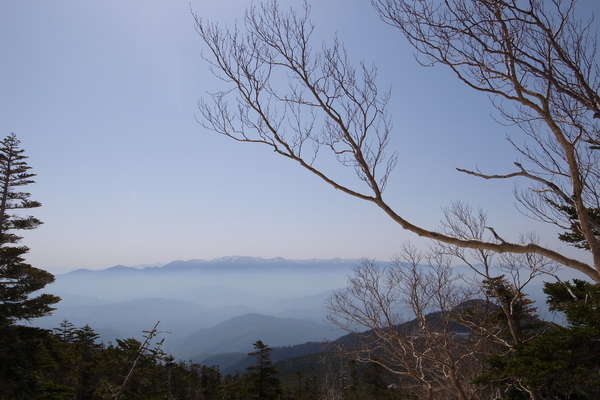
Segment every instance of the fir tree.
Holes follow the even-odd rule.
[[[575,209],[573,206],[558,205],[557,203],[549,202],[555,208],[567,216],[570,223],[570,229],[558,235],[560,240],[580,249],[590,250],[590,246],[581,230],[579,218]],[[600,233],[594,228],[600,221],[600,208],[588,208],[587,211],[590,219],[595,223],[592,229],[592,231],[595,237],[600,239]]]
[[[259,339],[253,345],[255,351],[247,354],[256,357],[256,364],[247,368],[248,374],[246,375],[249,398],[254,399],[268,400],[280,398],[282,392],[279,379],[275,376],[278,372],[277,368],[273,365],[270,357],[271,349]]]
[[[0,142],[0,328],[12,325],[18,320],[34,318],[44,316],[53,310],[51,305],[60,301],[59,297],[47,294],[42,294],[30,299],[29,295],[41,289],[54,280],[54,276],[50,273],[34,267],[26,263],[23,256],[29,249],[25,246],[16,246],[22,237],[17,235],[15,231],[36,229],[43,222],[32,216],[23,216],[12,212],[19,210],[35,208],[41,206],[40,202],[29,200],[30,193],[19,191],[20,187],[34,183],[32,178],[36,175],[30,172],[31,167],[27,165],[24,150],[19,148],[20,142],[13,132]]]
[[[600,395],[600,285],[576,279],[572,282],[544,283],[544,290],[550,310],[563,314],[566,320],[564,325],[550,324],[550,328],[542,332],[525,342],[516,344],[510,353],[493,355],[487,360],[489,365],[487,371],[478,379],[478,383],[503,385],[508,380],[515,382],[515,387],[526,387],[533,388],[541,398],[566,399],[597,399]]]

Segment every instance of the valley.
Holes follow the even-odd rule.
[[[238,352],[246,353],[252,349],[252,343],[260,339],[272,346],[289,346],[307,342],[333,340],[345,333],[325,323],[326,311],[322,306],[333,290],[343,288],[357,260],[307,260],[267,259],[248,257],[227,257],[208,261],[202,260],[177,261],[158,267],[137,268],[121,266],[96,271],[81,269],[56,276],[56,281],[43,290],[63,298],[52,315],[32,320],[33,325],[48,329],[56,329],[65,319],[77,327],[89,325],[100,335],[99,342],[114,343],[116,339],[132,338],[141,339],[144,331],[150,329],[160,320],[159,330],[165,339],[164,349],[179,359],[201,361],[206,357],[219,353]]]

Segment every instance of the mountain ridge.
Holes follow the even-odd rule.
[[[59,276],[85,273],[130,272],[138,271],[153,272],[162,270],[189,269],[212,267],[224,267],[232,268],[244,265],[247,267],[251,266],[268,267],[283,267],[304,266],[304,268],[311,267],[325,267],[329,268],[346,267],[356,265],[359,260],[355,259],[332,258],[326,259],[313,258],[309,259],[288,259],[281,257],[266,258],[246,256],[227,256],[208,260],[204,259],[175,260],[159,266],[155,265],[151,265],[143,267],[118,265],[102,269],[93,269],[81,268],[57,275]]]

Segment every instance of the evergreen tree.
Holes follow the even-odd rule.
[[[222,385],[223,395],[222,400],[243,400],[243,379],[238,370],[235,373],[231,375],[227,375],[223,378]]]
[[[273,365],[270,357],[271,349],[260,340],[253,343],[255,351],[247,354],[256,357],[256,365],[245,368],[249,371],[246,376],[249,399],[257,399],[264,400],[279,399],[282,392],[279,379],[275,376],[278,372],[277,368]]]
[[[94,331],[88,324],[80,328],[75,330],[72,345],[75,356],[75,365],[76,383],[75,388],[76,398],[82,400],[93,399],[93,394],[99,384],[97,376],[98,352],[103,349],[103,345],[96,342],[100,335]]]
[[[59,328],[54,328],[54,332],[60,339],[60,340],[66,343],[72,343],[76,336],[76,331],[75,327],[71,322],[65,319],[60,323]]]
[[[494,305],[494,309],[487,316],[485,323],[488,330],[493,326],[496,333],[494,334],[501,341],[506,341],[508,345],[518,344],[528,340],[532,336],[538,334],[540,330],[544,328],[546,324],[540,320],[533,300],[529,299],[524,293],[508,281],[504,275],[496,277],[489,277],[482,281],[482,287],[487,297]]]
[[[47,330],[26,326],[14,325],[0,330],[0,399],[59,399],[64,400],[73,398],[73,391],[69,382],[68,375],[71,368],[72,359],[64,348],[65,344]]]
[[[33,183],[34,176],[26,162],[26,157],[15,134],[13,133],[0,142],[0,398],[31,398],[60,399],[68,397],[72,391],[68,387],[56,382],[52,377],[60,369],[57,361],[63,344],[47,331],[35,328],[15,325],[15,322],[43,316],[52,311],[51,305],[59,301],[59,297],[47,294],[43,294],[30,298],[31,294],[41,289],[54,280],[54,275],[27,264],[22,256],[30,249],[17,245],[21,238],[15,231],[36,229],[42,222],[34,217],[20,215],[17,211],[41,206],[40,202],[29,200],[30,194],[19,190],[20,187]]]
[[[590,246],[581,230],[579,218],[575,209],[573,206],[560,205],[552,202],[548,202],[554,207],[567,216],[570,223],[570,229],[558,235],[559,239],[579,249],[590,250]],[[600,233],[594,228],[600,221],[600,208],[588,208],[587,212],[591,220],[593,220],[595,224],[592,228],[593,235],[600,240]]]
[[[478,379],[479,383],[502,383],[508,380],[515,382],[515,387],[531,387],[539,394],[539,398],[572,399],[595,399],[600,397],[600,285],[576,279],[572,282],[545,283],[544,290],[550,310],[562,313],[566,319],[566,325],[551,324],[549,328],[525,342],[518,343],[510,353],[492,356],[488,360],[489,366],[485,374]]]
[[[207,400],[211,400],[222,399],[223,395],[221,392],[221,387],[222,379],[220,371],[218,366],[200,366],[200,381],[201,391],[203,398]]]
[[[53,310],[51,305],[60,301],[59,297],[47,294],[42,294],[29,299],[29,295],[41,289],[54,280],[54,276],[50,273],[34,267],[26,263],[23,256],[29,249],[25,246],[16,246],[21,238],[14,232],[20,230],[29,230],[37,228],[42,222],[33,216],[21,216],[12,211],[40,207],[41,203],[29,199],[30,193],[19,191],[20,187],[33,183],[32,178],[36,175],[29,171],[31,167],[27,165],[24,150],[19,148],[20,142],[13,132],[0,142],[0,328],[10,326],[19,320],[40,317],[47,314]]]

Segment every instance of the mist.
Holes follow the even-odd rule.
[[[344,288],[357,260],[305,260],[265,259],[246,257],[228,257],[207,261],[203,260],[175,261],[161,267],[148,267],[141,269],[119,266],[97,271],[78,270],[56,276],[56,281],[43,291],[63,298],[52,315],[31,321],[33,325],[49,329],[58,328],[62,321],[66,320],[78,327],[88,324],[99,334],[102,341],[109,342],[117,338],[142,337],[144,330],[151,329],[157,321],[161,321],[160,329],[170,333],[167,340],[175,341],[200,329],[208,328],[235,317],[250,313],[254,313],[283,318],[295,318],[326,325],[324,303],[333,290]]]

